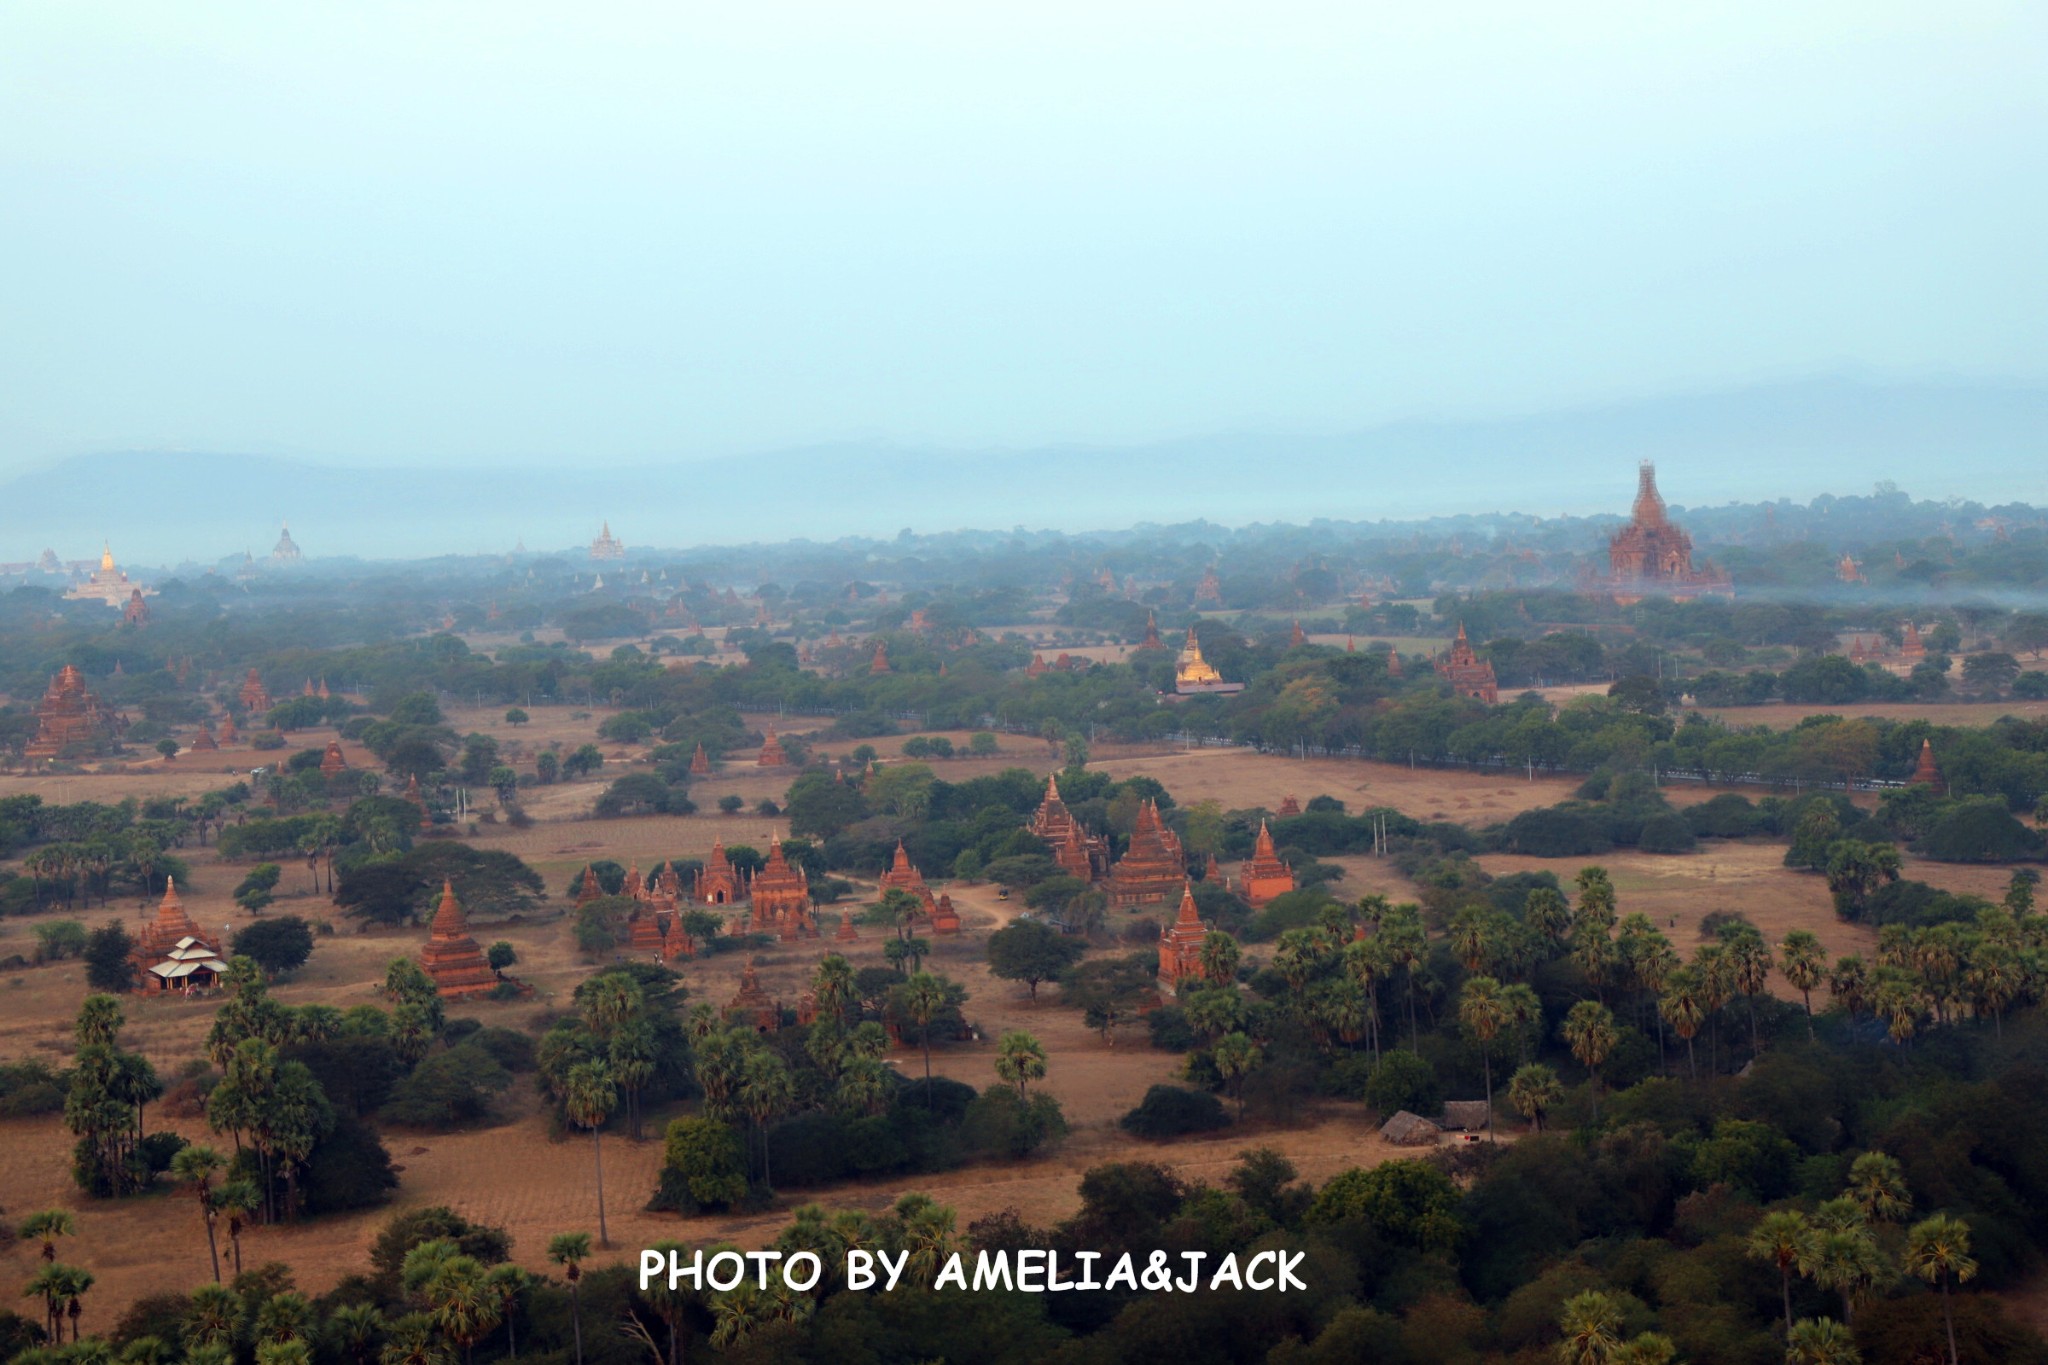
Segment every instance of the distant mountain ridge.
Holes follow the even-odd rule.
[[[1828,377],[1493,420],[1396,422],[1341,435],[1216,434],[1127,447],[954,451],[847,442],[711,460],[594,468],[569,457],[545,467],[362,469],[255,454],[115,452],[75,457],[0,483],[0,561],[32,560],[46,546],[73,560],[111,540],[124,563],[151,564],[269,550],[285,520],[310,556],[347,553],[387,559],[584,544],[605,519],[630,547],[722,544],[1018,526],[1078,530],[1204,519],[1219,523],[1404,520],[1477,511],[1626,514],[1639,458],[1657,460],[1665,497],[1681,507],[1865,492],[1889,479],[1919,497],[2048,502],[2048,387],[1879,383]]]

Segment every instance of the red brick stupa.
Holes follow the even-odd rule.
[[[189,747],[195,752],[204,751],[217,751],[219,747],[210,723],[202,722],[198,732]]]
[[[726,1005],[724,1015],[729,1022],[747,1025],[762,1033],[775,1032],[780,1025],[780,1009],[760,986],[756,964],[750,960],[743,970],[740,986],[736,994]]]
[[[726,855],[722,840],[715,840],[713,848],[705,863],[693,876],[692,899],[698,903],[709,905],[734,905],[742,898],[742,886],[739,876]]]
[[[1277,896],[1295,890],[1297,885],[1293,872],[1279,857],[1266,823],[1262,820],[1253,855],[1243,868],[1241,893],[1247,902],[1255,908],[1262,907]]]
[[[1145,800],[1139,806],[1129,847],[1124,857],[1116,863],[1109,876],[1107,889],[1112,906],[1125,907],[1159,903],[1169,900],[1176,885],[1185,885],[1187,874],[1184,854],[1178,837],[1165,825],[1154,801]]]
[[[1690,535],[1669,521],[1664,503],[1656,487],[1654,464],[1643,460],[1639,470],[1639,487],[1630,522],[1610,539],[1610,574],[1603,585],[1618,604],[1627,605],[1653,595],[1686,601],[1704,595],[1732,595],[1732,586],[1726,573],[1710,563],[1694,566]]]
[[[349,766],[338,740],[331,739],[326,748],[320,767],[322,773],[330,777],[349,770]]]
[[[949,935],[961,932],[962,922],[948,895],[942,893],[932,911],[931,917],[933,933],[940,935]]]
[[[1051,844],[1055,858],[1067,874],[1092,883],[1107,873],[1109,865],[1109,851],[1105,841],[1082,828],[1064,805],[1057,784],[1057,773],[1049,776],[1045,795],[1029,827],[1032,833]]]
[[[878,878],[881,891],[899,890],[915,896],[921,903],[927,916],[935,909],[936,902],[921,873],[911,861],[903,842],[899,839],[893,857],[892,866]]]
[[[86,687],[82,672],[74,665],[65,665],[53,678],[38,708],[38,731],[26,747],[25,754],[30,761],[55,758],[67,751],[97,750],[107,747],[125,726],[125,722]]]
[[[267,713],[273,707],[273,701],[264,684],[257,669],[252,667],[248,672],[239,692],[239,699],[246,710],[253,714]]]
[[[1208,931],[1199,916],[1190,883],[1183,883],[1183,894],[1175,921],[1162,931],[1159,946],[1158,984],[1163,995],[1175,995],[1184,982],[1198,981],[1202,977],[1201,948]]]
[[[134,973],[135,989],[146,992],[191,988],[196,984],[210,984],[214,974],[225,969],[224,963],[206,972],[180,972],[174,976],[155,969],[168,966],[176,971],[195,948],[204,950],[198,960],[217,958],[222,950],[221,939],[202,930],[185,910],[172,878],[166,878],[166,890],[154,919],[136,938],[130,954],[130,965]],[[203,975],[203,982],[192,979]]]
[[[689,768],[690,775],[701,776],[709,775],[711,771],[711,765],[703,743],[699,741],[695,747]]]
[[[1295,796],[1289,794],[1284,797],[1276,813],[1278,817],[1283,818],[1301,815],[1301,807]]]
[[[1930,739],[1924,738],[1915,768],[1909,780],[1909,785],[1926,785],[1940,790],[1944,788],[1944,780],[1936,761],[1932,748]]]
[[[807,877],[802,867],[789,863],[778,837],[771,836],[766,863],[749,881],[752,927],[757,931],[774,930],[784,941],[818,936],[812,914]]]
[[[1145,637],[1139,647],[1143,649],[1151,649],[1155,650],[1164,648],[1157,626],[1155,613],[1148,610],[1148,619]]]
[[[1461,622],[1456,638],[1446,659],[1437,664],[1437,672],[1450,682],[1454,694],[1492,705],[1498,702],[1498,686],[1491,661],[1478,658],[1469,643],[1464,626]]]
[[[446,879],[439,906],[432,922],[429,940],[420,955],[421,966],[435,983],[443,999],[458,999],[488,993],[500,983],[466,926],[466,915]]]
[[[238,742],[240,738],[239,731],[232,716],[224,716],[219,735],[220,742],[224,744]]]
[[[788,760],[771,724],[767,729],[765,738],[757,760],[757,767],[779,767],[788,765]]]
[[[872,675],[884,675],[894,672],[887,654],[886,642],[877,639],[870,665],[870,671]]]

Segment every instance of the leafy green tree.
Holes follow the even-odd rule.
[[[257,913],[273,902],[275,889],[281,877],[281,866],[275,863],[265,862],[254,866],[237,886],[234,893],[235,902],[249,913]]]
[[[1086,945],[1037,920],[1021,919],[989,935],[986,950],[991,972],[999,978],[1022,981],[1027,985],[1031,999],[1035,1002],[1038,986],[1045,981],[1055,979],[1081,959]]]
[[[88,937],[84,953],[88,985],[95,991],[124,993],[134,985],[134,972],[131,960],[134,942],[123,923],[117,918],[92,931]]]
[[[231,946],[232,954],[249,958],[273,975],[294,971],[308,960],[315,946],[312,930],[305,920],[296,915],[261,921],[246,926],[235,934]]]
[[[517,728],[530,722],[530,716],[526,711],[518,707],[514,707],[507,710],[504,716],[505,722]]]
[[[1586,1291],[1565,1301],[1559,1310],[1558,1327],[1562,1337],[1557,1349],[1558,1358],[1566,1365],[1608,1365],[1617,1349],[1622,1345],[1620,1309],[1609,1295],[1596,1291]]]
[[[672,1120],[665,1133],[663,1179],[679,1182],[697,1208],[716,1210],[737,1206],[745,1197],[747,1185],[744,1157],[737,1137],[729,1125],[709,1117],[689,1117]]]
[[[1860,1365],[1862,1358],[1849,1328],[1826,1317],[1814,1319],[1801,1319],[1788,1334],[1787,1365]]]

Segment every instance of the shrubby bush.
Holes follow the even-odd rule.
[[[1214,1095],[1177,1086],[1159,1084],[1151,1086],[1139,1104],[1118,1121],[1121,1128],[1139,1137],[1161,1140],[1223,1128],[1231,1122],[1222,1104]]]

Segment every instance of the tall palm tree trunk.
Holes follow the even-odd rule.
[[[600,1128],[592,1127],[595,1158],[598,1208],[600,1229],[599,1244],[606,1249],[610,1247],[605,1217]]]

